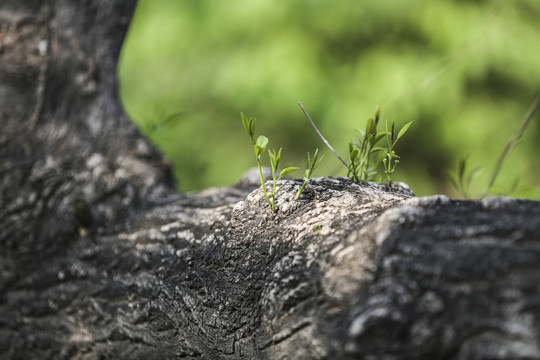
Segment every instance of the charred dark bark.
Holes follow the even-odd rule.
[[[344,358],[381,359],[540,359],[540,286],[540,207],[538,202],[500,198],[481,201],[451,201],[444,197],[417,198],[370,184],[359,185],[342,178],[313,179],[299,200],[293,199],[300,180],[281,181],[277,214],[271,213],[257,184],[247,178],[235,186],[181,196],[174,192],[168,166],[125,117],[118,101],[115,76],[116,59],[134,6],[134,1],[99,0],[73,1],[6,1],[0,4],[0,156],[0,359],[155,359],[190,358],[221,359]]]
[[[2,241],[3,268],[16,268],[21,275],[43,265],[38,262],[69,246],[79,232],[92,227],[109,225],[131,213],[149,206],[154,200],[172,192],[172,182],[160,156],[140,135],[123,113],[119,102],[115,74],[118,55],[135,3],[131,1],[88,0],[79,2],[55,0],[51,1],[3,1],[0,7],[0,120],[2,127],[0,133],[1,217],[0,237]],[[7,271],[2,277],[1,290],[16,276],[14,271]]]

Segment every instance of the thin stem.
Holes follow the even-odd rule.
[[[352,173],[353,181],[357,182],[358,184],[360,181],[360,179],[358,177],[356,164],[354,159],[351,159],[351,163],[350,172]]]
[[[276,195],[275,197],[276,189],[276,184],[277,182],[276,177],[274,177],[273,182],[272,200],[272,202],[271,206],[274,213],[276,212],[275,206],[276,200]]]
[[[275,209],[269,199],[266,189],[263,175],[261,165],[260,160],[257,156],[257,161],[260,177],[260,179],[262,186],[263,191],[266,199],[273,211]]]
[[[306,177],[301,187],[297,193],[295,198],[298,199],[301,194],[303,191],[309,179],[307,178]]]
[[[312,120],[303,106],[301,102],[298,102],[298,104],[302,110],[312,126],[315,130],[324,143],[334,154],[344,165],[345,167],[350,168],[347,164],[338,154],[324,137],[318,129]]]
[[[527,127],[533,118],[536,113],[540,108],[540,96],[538,96],[531,107],[524,120],[518,132],[515,137],[511,138],[504,149],[496,164],[495,168],[488,185],[488,190],[492,187],[499,173],[506,158],[512,149],[516,144],[522,137]]]

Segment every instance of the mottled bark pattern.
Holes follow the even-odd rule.
[[[0,2],[0,335],[0,358],[5,359],[516,359],[540,359],[540,207],[539,202],[496,198],[479,201],[452,201],[443,196],[416,199],[403,184],[391,190],[377,184],[356,184],[345,178],[312,178],[300,199],[293,198],[302,180],[280,180],[276,215],[269,209],[256,175],[246,177],[236,185],[182,196],[174,191],[168,165],[124,115],[118,101],[115,69],[119,50],[135,5],[134,0],[28,1]]]
[[[52,1],[17,0],[0,2],[0,142],[0,196],[1,240],[0,265],[3,272],[0,283],[0,290],[17,277],[34,268],[39,268],[49,255],[66,249],[79,232],[92,227],[109,225],[173,191],[172,181],[160,155],[145,141],[123,113],[118,97],[115,73],[118,54],[135,5],[134,1],[89,0],[83,1],[56,0]]]

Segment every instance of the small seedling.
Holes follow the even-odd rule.
[[[354,145],[352,141],[348,143],[349,155],[350,159],[349,161],[348,172],[347,176],[351,179],[356,182],[360,182],[360,177],[359,179],[358,174],[360,170],[360,153],[358,149]]]
[[[277,152],[275,150],[271,151],[269,149],[269,154],[273,178],[272,198],[269,197],[264,181],[261,163],[261,155],[265,150],[269,141],[267,137],[260,135],[255,141],[255,118],[247,118],[242,112],[241,115],[243,126],[246,132],[250,137],[254,150],[258,167],[263,192],[268,203],[274,213],[277,212],[275,205],[276,199],[276,193],[278,189],[276,185],[277,181],[281,179],[285,175],[290,172],[299,169],[295,167],[288,167],[279,172],[278,170],[282,149]]]
[[[364,131],[360,130],[356,142],[351,141],[348,145],[349,153],[349,163],[345,162],[333,148],[320,132],[301,103],[299,101],[299,105],[311,125],[325,144],[334,154],[348,170],[347,176],[355,182],[370,181],[382,182],[382,179],[377,170],[381,164],[381,158],[380,153],[386,152],[382,160],[387,176],[387,182],[392,182],[392,175],[399,160],[399,156],[395,152],[394,148],[397,142],[407,131],[413,121],[405,124],[396,137],[394,131],[395,127],[393,121],[389,131],[387,123],[385,131],[379,133],[377,129],[380,117],[380,111],[378,106],[376,109],[375,116],[369,119],[367,123]],[[376,145],[386,136],[387,148],[385,149]]]
[[[526,115],[521,126],[515,136],[511,137],[508,142],[502,153],[496,163],[495,168],[492,174],[489,182],[487,186],[487,192],[495,183],[495,181],[507,157],[511,151],[522,138],[528,126],[534,117],[536,113],[540,110],[540,96],[538,96],[533,103]]]
[[[478,173],[481,167],[477,167],[471,170],[469,168],[469,155],[465,155],[460,158],[458,165],[458,169],[457,172],[451,171],[448,172],[448,176],[452,184],[461,194],[465,198],[470,198],[470,186],[474,178]]]
[[[350,159],[348,175],[351,179],[357,182],[375,180],[377,179],[377,169],[380,163],[380,157],[374,158],[377,160],[374,164],[370,162],[374,156],[379,152],[384,151],[383,147],[377,147],[376,144],[387,134],[384,132],[377,132],[380,115],[380,109],[377,107],[374,118],[370,118],[367,123],[364,131],[359,130],[359,135],[357,138],[357,143],[349,142],[349,151]]]
[[[403,126],[396,137],[395,134],[395,125],[392,120],[390,131],[388,127],[388,122],[386,122],[386,129],[387,151],[383,160],[385,171],[387,175],[387,182],[390,183],[392,182],[392,175],[399,160],[400,157],[396,154],[394,149],[397,142],[402,136],[406,133],[413,121],[408,123]]]
[[[324,157],[324,154],[319,160],[318,157],[318,148],[317,148],[311,160],[309,152],[307,153],[308,159],[307,170],[306,168],[305,175],[305,179],[295,198],[298,199],[301,194],[303,191],[307,183],[314,171],[320,163]]]
[[[269,150],[269,155],[272,173],[273,178],[272,197],[269,203],[274,213],[277,211],[275,206],[276,200],[276,192],[280,188],[276,186],[278,180],[279,180],[285,175],[289,173],[298,169],[297,167],[289,167],[282,169],[278,174],[278,169],[281,156],[282,148],[280,148],[278,152]]]
[[[255,140],[255,118],[248,118],[241,112],[242,123],[243,121],[243,126],[246,132],[250,137],[254,150],[258,167],[259,173],[263,191],[268,204],[272,207],[272,204],[268,196],[264,182],[264,178],[262,173],[261,160],[261,155],[267,147],[268,142],[268,138],[262,135]]]
[[[494,188],[496,179],[505,161],[513,148],[517,145],[524,135],[525,131],[537,112],[540,111],[540,96],[538,96],[532,104],[516,134],[510,138],[506,146],[503,150],[495,165],[495,167],[490,177],[489,182],[483,192],[479,197],[482,198],[488,195],[492,190]],[[469,171],[468,162],[468,155],[460,158],[457,172],[451,171],[448,172],[449,179],[452,184],[461,194],[465,198],[470,198],[471,196],[469,189],[474,178],[480,170],[480,166]],[[511,194],[516,190],[518,183],[517,179],[512,186],[506,191],[501,192],[504,194]]]

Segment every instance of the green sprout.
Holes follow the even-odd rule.
[[[395,125],[392,120],[390,131],[388,127],[388,122],[386,122],[386,129],[387,151],[383,160],[385,171],[387,175],[387,182],[390,183],[392,182],[392,174],[394,173],[396,165],[399,163],[399,156],[395,152],[394,148],[398,140],[406,133],[413,121],[411,121],[403,126],[396,137],[395,134]]]
[[[359,164],[360,160],[360,152],[356,146],[354,145],[352,141],[348,143],[350,162],[349,160],[348,172],[347,176],[351,179],[356,182],[360,182],[360,179],[358,175],[360,166]]]
[[[265,187],[261,164],[261,155],[267,147],[268,142],[268,138],[262,135],[258,137],[256,141],[254,137],[255,131],[255,118],[248,118],[241,112],[241,116],[244,128],[246,132],[250,137],[254,149],[260,177],[260,179],[265,197],[269,205],[273,208]]]
[[[528,126],[533,119],[535,115],[540,109],[540,96],[538,96],[533,103],[531,107],[527,113],[523,121],[521,126],[515,136],[511,137],[496,163],[495,168],[492,174],[489,182],[487,186],[487,192],[491,189],[494,184],[497,177],[507,157],[511,151],[517,144],[522,138]]]
[[[297,167],[288,167],[283,169],[278,173],[278,169],[281,156],[282,148],[280,148],[278,152],[269,150],[269,155],[272,173],[273,178],[272,197],[271,201],[267,198],[268,201],[274,213],[277,212],[275,205],[276,199],[275,195],[279,187],[276,186],[278,180],[280,180],[285,174],[289,173],[298,169]]]
[[[469,155],[465,155],[460,158],[458,165],[458,169],[457,172],[451,171],[448,172],[448,176],[452,184],[461,194],[466,199],[470,198],[470,186],[474,178],[478,173],[481,167],[477,167],[471,170],[469,168]]]
[[[377,157],[377,162],[370,164],[371,160],[376,153],[384,150],[383,148],[375,146],[386,134],[385,132],[377,132],[380,115],[379,106],[376,109],[374,118],[370,118],[367,123],[364,131],[359,130],[359,135],[357,138],[357,143],[349,142],[349,152],[350,160],[349,164],[348,177],[357,182],[374,180],[377,176],[377,172],[376,170],[380,163],[380,157]]]
[[[318,160],[318,148],[317,148],[311,160],[309,152],[307,153],[308,159],[307,168],[305,172],[305,179],[301,187],[297,193],[295,198],[298,199],[299,197],[302,193],[307,183],[314,171],[318,166],[324,157],[324,155],[319,158]]]
[[[279,188],[276,185],[277,181],[281,179],[285,175],[290,172],[299,169],[294,167],[288,167],[279,172],[278,170],[282,149],[280,148],[279,152],[268,150],[269,154],[273,178],[272,198],[269,197],[264,181],[261,163],[261,155],[265,150],[269,141],[267,137],[260,135],[255,141],[255,118],[247,118],[242,112],[241,115],[243,126],[246,132],[250,137],[254,150],[259,172],[263,192],[268,203],[274,213],[277,212],[275,205],[276,193]]]
[[[491,175],[489,182],[483,192],[484,193],[478,197],[482,198],[488,195],[495,184],[496,179],[505,161],[513,148],[517,145],[524,135],[525,131],[537,112],[540,111],[540,96],[538,96],[532,104],[516,134],[510,138],[506,146],[497,161],[494,169]],[[468,154],[460,158],[457,172],[452,171],[448,171],[448,177],[453,186],[460,192],[463,197],[467,199],[471,198],[470,187],[472,182],[481,169],[480,166],[470,170],[468,165]],[[518,183],[517,179],[509,190],[502,192],[505,194],[511,194],[516,190]]]
[[[378,132],[377,128],[379,123],[380,115],[380,110],[378,106],[375,111],[375,116],[367,121],[365,131],[359,130],[359,134],[356,139],[348,143],[349,157],[349,163],[344,161],[324,137],[315,124],[301,103],[298,103],[311,125],[324,143],[334,154],[348,170],[347,176],[352,180],[358,183],[365,181],[373,181],[382,182],[382,178],[377,171],[381,164],[381,159],[384,166],[388,182],[392,182],[392,175],[399,160],[399,156],[395,152],[394,148],[397,142],[407,131],[413,121],[405,124],[396,137],[394,130],[395,127],[393,121],[390,132],[386,123],[386,131]],[[387,148],[383,148],[376,145],[386,136]],[[384,153],[386,151],[382,159],[380,153]]]

